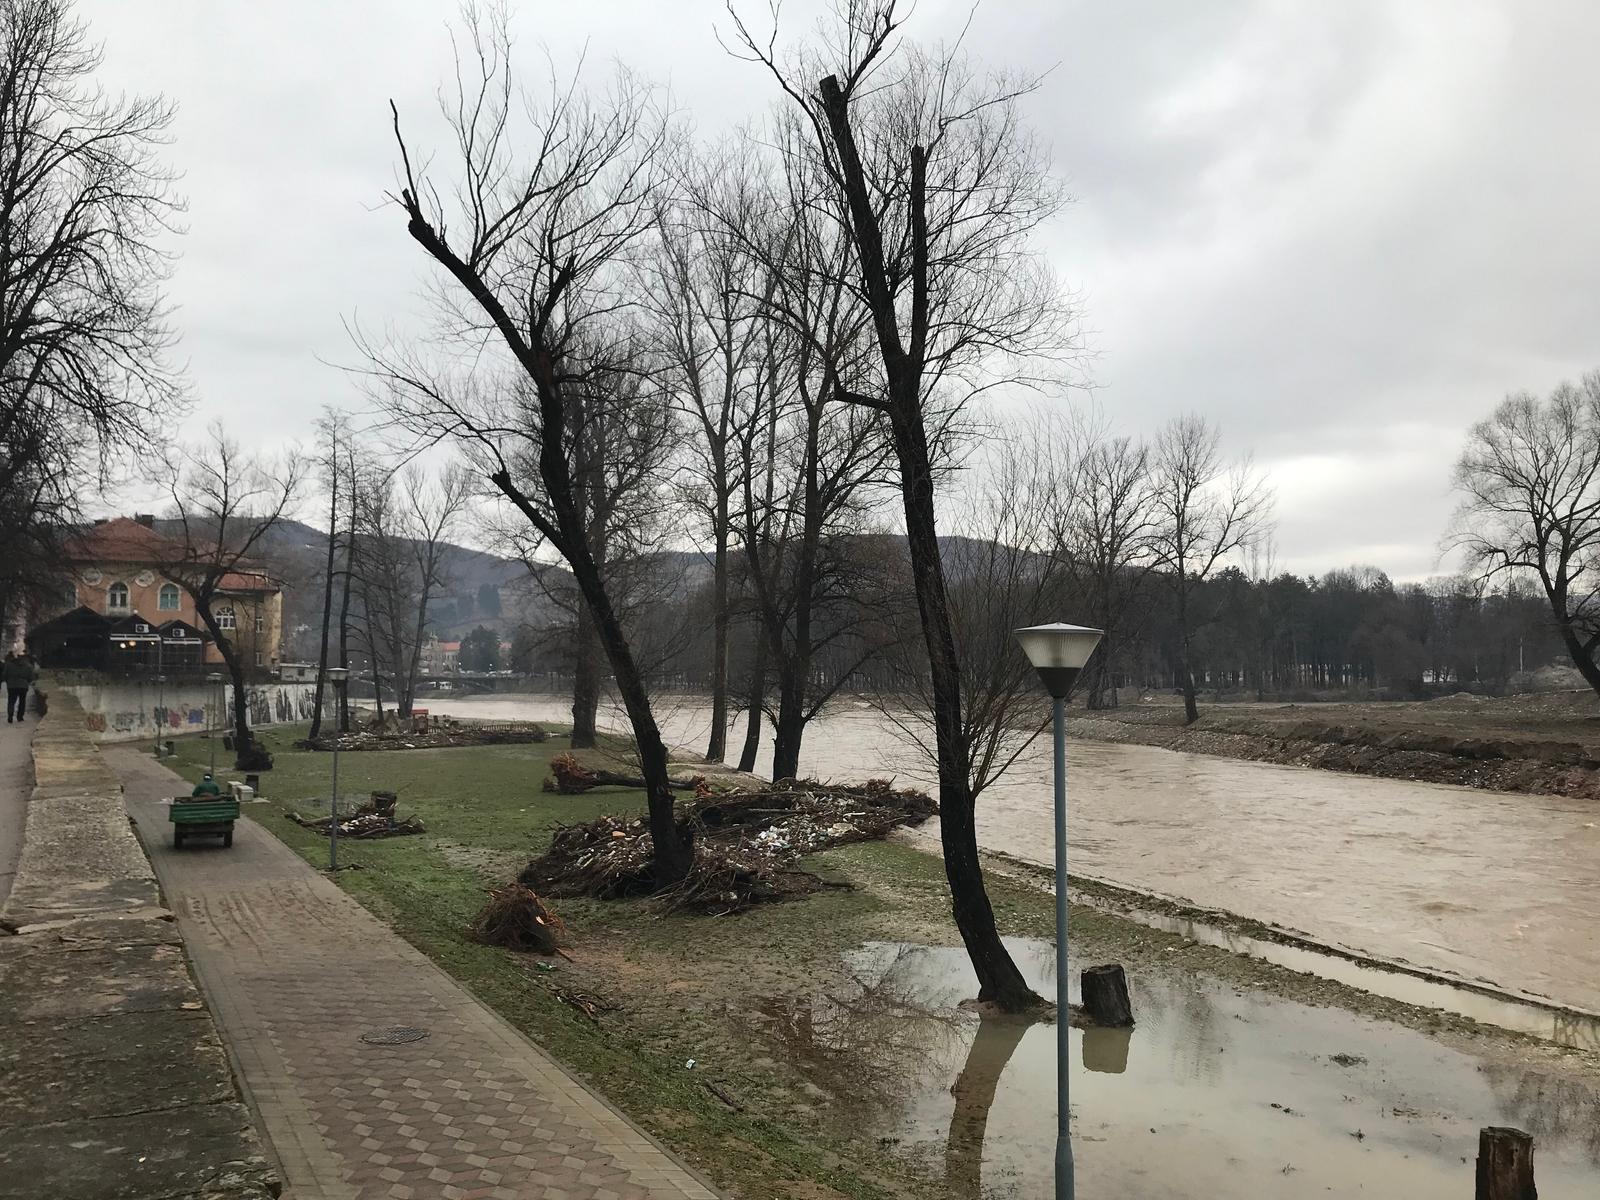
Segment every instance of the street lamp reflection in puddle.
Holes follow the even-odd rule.
[[[1126,1072],[1133,1028],[1088,1027],[1082,1030],[1082,1060],[1084,1068],[1092,1073],[1121,1074]]]

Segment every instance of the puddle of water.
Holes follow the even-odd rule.
[[[1132,1032],[1070,1030],[1076,1163],[1081,1194],[1132,1200],[1187,1200],[1202,1196],[1295,1200],[1307,1196],[1404,1196],[1408,1200],[1462,1200],[1471,1195],[1478,1129],[1487,1124],[1510,1124],[1534,1133],[1540,1193],[1547,1200],[1575,1200],[1600,1194],[1600,1094],[1578,1081],[1456,1051],[1404,1028],[1192,978],[1154,976],[1131,980],[1139,1024]],[[958,1005],[977,988],[961,949],[874,942],[851,956],[852,990],[803,1008],[774,1003],[763,1010],[762,1024],[822,1086],[839,1089],[841,1078],[870,1114],[869,1129],[942,1172],[960,1196],[1017,1198],[1049,1195],[1055,1125],[1054,1026],[972,1015]],[[1053,980],[1053,948],[1044,942],[1010,941],[1018,964],[1041,990]]]

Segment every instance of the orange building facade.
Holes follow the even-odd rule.
[[[69,560],[72,574],[58,610],[39,614],[46,619],[81,607],[113,620],[136,616],[155,629],[177,619],[206,633],[189,593],[161,573],[159,563],[176,558],[174,542],[155,530],[151,518],[103,520],[84,530],[71,542]],[[282,657],[282,588],[263,572],[238,572],[224,577],[212,612],[221,628],[240,653],[246,667],[274,670]],[[204,649],[205,663],[222,664],[222,654],[208,637]]]

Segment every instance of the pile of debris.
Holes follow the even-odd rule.
[[[533,890],[519,883],[512,883],[490,891],[488,903],[477,914],[468,928],[469,939],[482,944],[545,955],[564,954],[563,948],[569,944],[564,925]]]
[[[523,722],[488,725],[460,723],[435,717],[422,732],[385,726],[342,734],[325,735],[296,741],[295,748],[329,752],[336,747],[341,751],[373,751],[541,743],[549,739],[548,731],[536,724]]]
[[[372,839],[425,833],[425,828],[421,821],[413,817],[402,820],[396,818],[397,795],[391,792],[373,791],[368,802],[362,805],[352,814],[339,818],[338,836],[342,838]],[[307,818],[291,811],[289,819],[306,828],[328,833],[333,817]]]
[[[543,790],[548,793],[567,794],[580,794],[597,787],[614,786],[642,789],[646,786],[643,776],[625,775],[602,768],[586,767],[569,751],[551,757],[550,764],[552,775],[543,781]],[[690,790],[700,794],[709,790],[705,776],[697,775],[687,779],[669,779],[669,785],[675,790]]]
[[[695,846],[694,864],[688,877],[663,888],[655,881],[651,836],[645,818],[607,817],[558,829],[549,850],[521,871],[517,882],[548,896],[587,896],[606,899],[655,894],[666,907],[718,914],[737,912],[759,903],[808,894],[828,885],[815,875],[795,869],[799,858],[839,845],[885,838],[895,827],[919,825],[938,812],[936,803],[923,792],[894,789],[889,781],[875,780],[858,787],[785,780],[765,790],[699,796],[681,810],[680,823]]]

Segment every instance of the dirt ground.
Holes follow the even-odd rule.
[[[1254,703],[1202,701],[1200,721],[1185,728],[1181,704],[1166,697],[1094,712],[1079,709],[1073,717],[1077,735],[1106,741],[1139,743],[1192,752],[1514,792],[1600,798],[1600,700],[1590,691],[1565,691],[1492,698],[1462,693],[1430,701],[1403,702]]]

